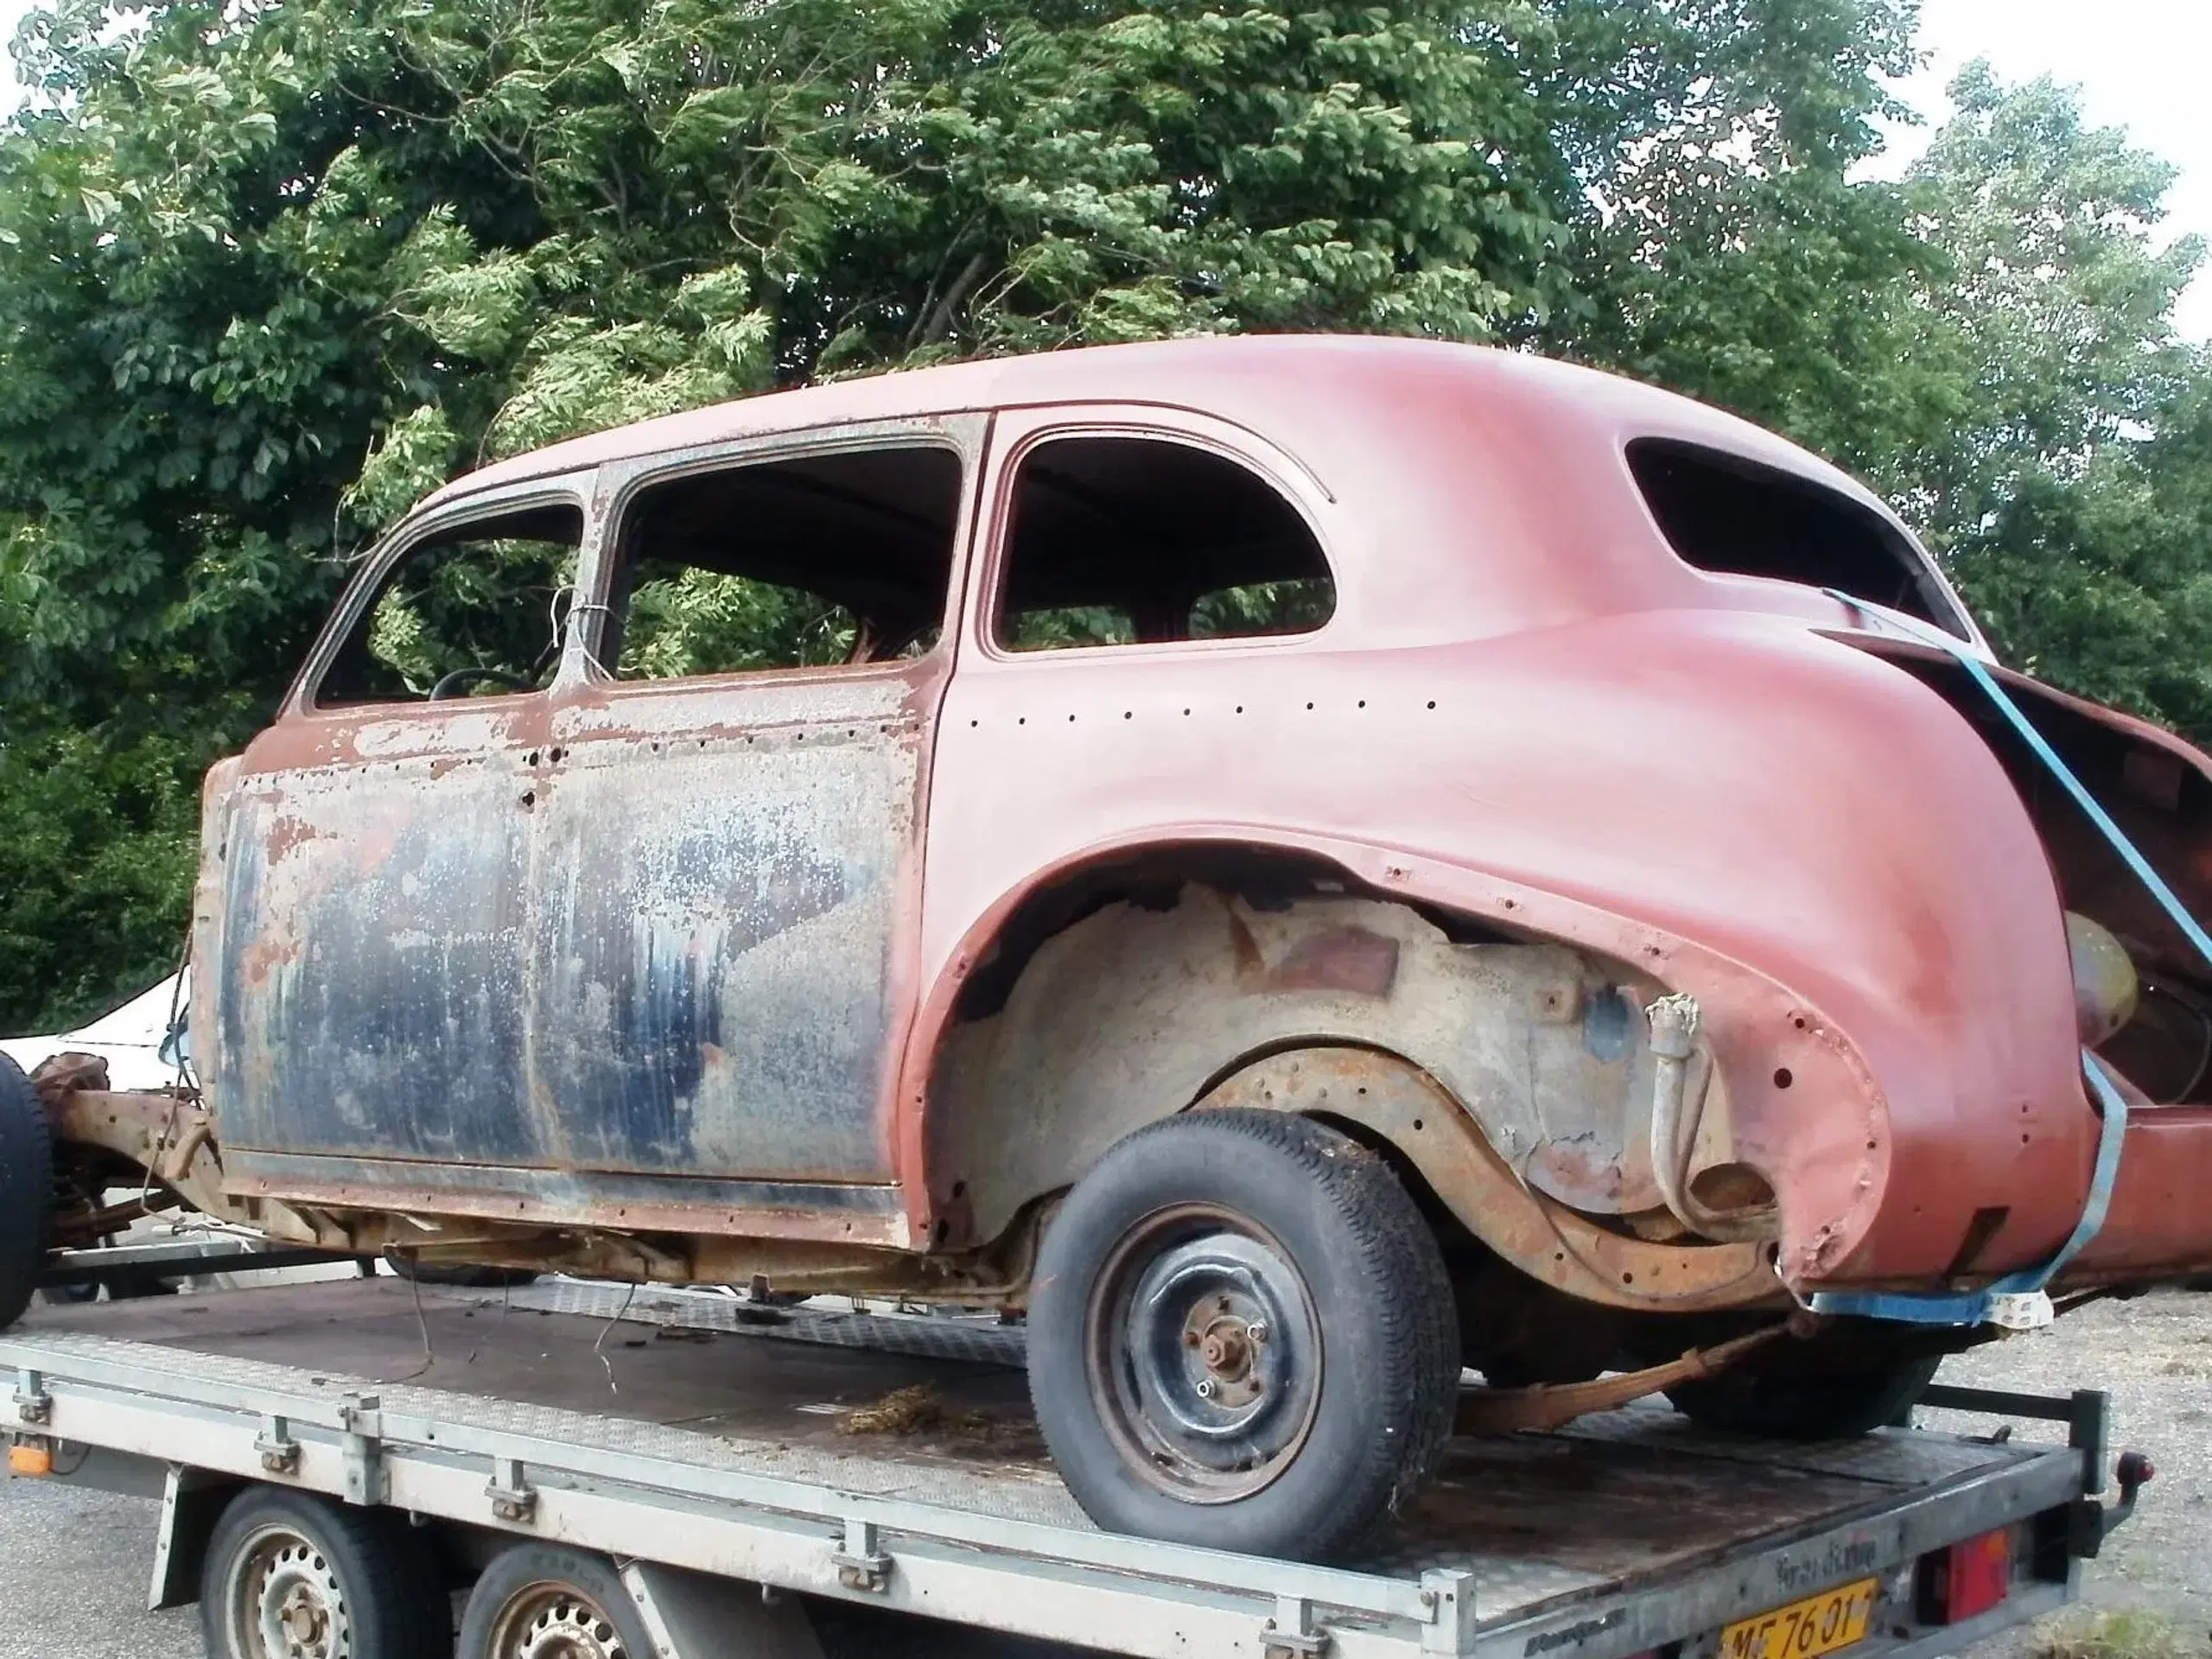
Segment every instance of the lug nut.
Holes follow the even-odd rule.
[[[1256,1322],[1249,1325],[1246,1330],[1246,1336],[1252,1344],[1263,1344],[1268,1340],[1269,1333],[1268,1328],[1264,1322]]]
[[[1200,1398],[1211,1400],[1217,1391],[1216,1384],[1211,1378],[1202,1378],[1196,1384],[1197,1392]]]

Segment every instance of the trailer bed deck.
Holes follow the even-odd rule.
[[[2081,1452],[1897,1429],[1847,1443],[1791,1447],[1722,1439],[1656,1407],[1611,1412],[1554,1433],[1462,1439],[1386,1547],[1367,1559],[1323,1567],[1195,1550],[1098,1533],[1054,1474],[1027,1408],[1021,1332],[983,1319],[760,1307],[726,1296],[551,1281],[505,1292],[457,1291],[381,1277],[38,1310],[0,1341],[19,1383],[0,1423],[231,1478],[269,1478],[271,1446],[288,1459],[287,1480],[483,1527],[556,1536],[625,1555],[1136,1653],[1243,1651],[1258,1655],[1415,1651],[1616,1659],[1721,1625],[1844,1580],[1902,1571],[1926,1549],[2065,1508],[2085,1490]],[[2062,1549],[2056,1578],[2025,1576],[2003,1611],[2006,1624],[2066,1599],[2074,1567]],[[1900,1623],[1865,1651],[1924,1649],[1936,1637]],[[1009,1598],[1002,1575],[1012,1570],[1052,1593]],[[1936,1632],[1954,1649],[1974,1631]]]

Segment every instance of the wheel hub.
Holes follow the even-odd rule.
[[[632,1659],[620,1632],[601,1607],[569,1586],[541,1585],[531,1586],[513,1599],[497,1624],[489,1659]]]
[[[284,1630],[295,1643],[305,1648],[319,1642],[327,1626],[327,1615],[323,1608],[304,1592],[296,1590],[280,1617]]]
[[[1319,1324],[1302,1277],[1281,1247],[1243,1217],[1208,1206],[1192,1206],[1153,1217],[1125,1240],[1101,1277],[1090,1321],[1090,1373],[1106,1423],[1142,1477],[1191,1502],[1225,1502],[1246,1496],[1279,1478],[1309,1431],[1319,1399],[1321,1364]]]
[[[1265,1392],[1265,1382],[1257,1368],[1258,1347],[1249,1332],[1264,1330],[1264,1319],[1252,1319],[1249,1303],[1256,1299],[1223,1294],[1195,1306],[1185,1319],[1185,1346],[1195,1350],[1205,1375],[1194,1379],[1194,1392],[1223,1406],[1249,1404]],[[1211,1382],[1211,1391],[1196,1384]]]
[[[237,1650],[255,1659],[352,1659],[353,1642],[343,1590],[327,1557],[307,1538],[282,1528],[267,1530],[248,1542],[245,1570],[240,1574],[232,1621]]]

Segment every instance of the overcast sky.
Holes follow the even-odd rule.
[[[2206,68],[2212,64],[2212,0],[1923,0],[1921,46],[1931,54],[1928,67],[1903,88],[1908,100],[1934,122],[1948,110],[1942,91],[1959,66],[1978,55],[1989,57],[2000,78],[2011,83],[2046,74],[2081,86],[2088,116],[2094,124],[2125,125],[2137,142],[2182,169],[2170,198],[2169,233],[2197,232],[2212,238],[2212,97],[2205,85]],[[2184,334],[2212,340],[2212,270],[2204,272],[2184,300],[2178,320]],[[0,43],[11,37],[28,0],[0,0]],[[1914,151],[1926,139],[1926,128],[1898,136],[1899,149]],[[0,100],[11,106],[19,95],[10,73],[0,86]]]
[[[2000,79],[2009,84],[2045,75],[2080,86],[2087,117],[2094,124],[2125,126],[2136,143],[2181,169],[2168,198],[2167,233],[2195,232],[2212,240],[2212,104],[2204,77],[2212,61],[2212,4],[2206,0],[1923,0],[1920,46],[1933,55],[1926,69],[1902,88],[1907,101],[1936,121],[1949,108],[1942,92],[1959,67],[1978,56],[1988,57]],[[2183,332],[2197,340],[2212,338],[2212,270],[2201,270],[2177,318]],[[1898,147],[1917,149],[1929,134],[1925,128],[1898,136]]]

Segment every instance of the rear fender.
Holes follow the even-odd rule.
[[[1816,1007],[1745,965],[1633,918],[1468,868],[1400,850],[1320,836],[1273,836],[1262,845],[1241,826],[1179,826],[1157,836],[1090,848],[1007,893],[965,938],[924,1007],[903,1090],[913,1104],[905,1164],[928,1206],[924,1224],[941,1245],[985,1239],[1023,1204],[1071,1181],[1104,1147],[1138,1125],[1192,1104],[1237,1069],[1271,1052],[1318,1043],[1379,1046],[1403,1054],[1444,1083],[1522,1181],[1529,1178],[1529,1126],[1503,1111],[1479,1075],[1459,1076],[1421,1028],[1378,1034],[1369,1008],[1332,1006],[1329,997],[1302,999],[1293,1016],[1280,1007],[1223,1029],[1207,1062],[1180,1058],[1156,1076],[1142,1064],[1159,1042],[1124,1033],[1058,1061],[1065,1087],[1047,1099],[1020,1090],[994,1096],[989,1072],[1007,1059],[953,1016],[961,988],[990,957],[1001,930],[1027,900],[1093,868],[1181,849],[1242,849],[1301,858],[1335,868],[1370,911],[1399,910],[1405,925],[1364,928],[1414,944],[1421,931],[1443,938],[1418,909],[1449,912],[1502,938],[1566,947],[1619,965],[1639,988],[1683,990],[1698,997],[1722,1095],[1733,1104],[1732,1153],[1782,1196],[1781,1266],[1793,1282],[1817,1280],[1850,1253],[1870,1224],[1887,1173],[1887,1111],[1867,1065]],[[1328,972],[1359,973],[1358,948]]]

